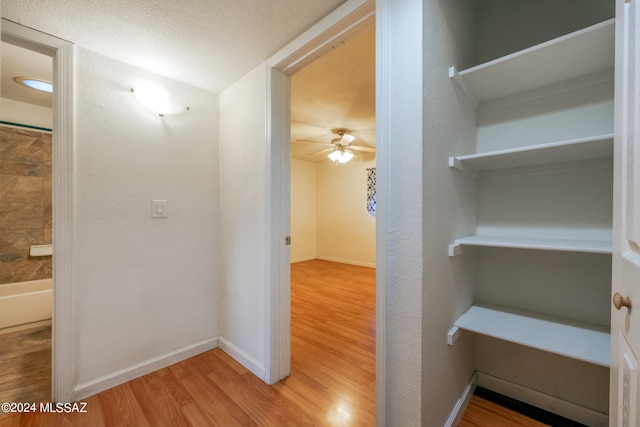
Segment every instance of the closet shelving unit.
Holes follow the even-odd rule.
[[[569,85],[583,77],[614,68],[614,18],[589,27],[489,62],[460,71],[450,66],[449,76],[477,109],[484,103],[552,86],[555,90],[565,82]],[[510,308],[475,303],[457,320],[448,337],[449,345],[454,342],[462,329],[603,366],[610,366],[610,331],[606,327]],[[503,169],[533,167],[568,162],[613,158],[613,135],[606,134],[523,147],[451,157],[449,167],[463,171],[489,172]],[[449,256],[456,256],[462,253],[465,246],[482,246],[519,249],[612,254],[611,240],[594,240],[587,236],[583,239],[474,235],[457,239],[449,248]]]
[[[603,22],[532,47],[459,72],[452,66],[449,71],[450,76],[475,105],[557,83],[566,81],[613,67],[615,31],[614,18]]]
[[[565,319],[501,307],[486,305],[474,305],[462,316],[458,320],[455,325],[459,328],[561,355],[607,367],[610,363],[609,356],[610,336],[608,328],[579,322],[571,322]]]

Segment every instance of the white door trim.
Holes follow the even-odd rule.
[[[73,353],[72,292],[74,271],[73,254],[75,198],[75,175],[74,170],[75,148],[74,115],[74,44],[20,25],[2,18],[1,29],[3,40],[53,57],[54,62],[53,127],[53,172],[53,284],[52,367],[52,402],[71,402],[75,400],[73,389]]]
[[[268,65],[288,76],[292,75],[332,49],[339,40],[349,38],[351,34],[359,32],[364,24],[373,20],[375,12],[375,0],[348,0],[327,16],[306,31],[267,60]]]
[[[265,345],[264,380],[270,385],[290,375],[290,247],[285,242],[285,236],[289,236],[290,232],[290,108],[289,76],[267,66],[267,143],[268,149],[267,164],[267,186],[266,190],[268,204],[266,229],[268,233],[266,253],[271,255],[267,263],[269,286],[265,300],[265,314],[267,329]]]
[[[271,235],[270,255],[271,279],[267,300],[267,323],[270,327],[267,334],[267,360],[264,367],[270,368],[269,383],[274,383],[290,374],[290,254],[288,246],[284,246],[284,236],[288,235],[290,219],[289,193],[290,167],[290,144],[289,77],[330,50],[338,43],[374,23],[376,2],[372,0],[349,0],[270,58],[266,64],[273,69],[268,83],[269,110],[267,131],[272,151],[269,165],[272,190],[270,195]],[[384,420],[384,411],[384,314],[386,288],[384,263],[379,259],[386,252],[385,237],[378,224],[376,240],[377,249],[376,330],[376,419]],[[376,46],[376,56],[380,51],[380,47]]]

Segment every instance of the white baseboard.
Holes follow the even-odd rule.
[[[266,381],[266,375],[264,365],[256,360],[243,350],[228,340],[223,337],[219,337],[219,348],[241,364],[255,375],[264,381]]]
[[[597,427],[601,426],[604,427],[609,426],[609,419],[608,415],[558,398],[490,375],[482,372],[477,372],[479,386],[550,412],[586,425]]]
[[[80,400],[109,389],[142,376],[189,358],[204,352],[218,347],[218,337],[215,337],[154,358],[148,360],[88,382],[74,386],[75,401]]]
[[[315,256],[312,256],[308,257],[302,257],[289,260],[291,261],[289,262],[294,263],[308,261],[316,259],[316,257]]]
[[[462,394],[458,400],[455,406],[446,423],[445,422],[445,427],[453,427],[457,426],[460,422],[466,408],[470,400],[477,385],[477,374],[474,374],[465,388]]]
[[[336,258],[320,256],[319,255],[316,259],[334,262],[353,265],[367,267],[376,268],[376,264],[374,261],[373,263],[360,261],[356,260],[351,260]]]

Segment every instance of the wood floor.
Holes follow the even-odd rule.
[[[83,400],[86,404],[86,413],[61,414],[45,413],[0,415],[0,427],[35,426],[226,426],[375,426],[375,269],[317,261],[292,264],[292,372],[290,377],[273,386],[268,386],[220,350],[215,349]]]
[[[0,402],[37,402],[50,400],[51,393],[51,325],[47,325],[38,327],[4,334],[0,335]]]
[[[459,427],[512,427],[517,426],[534,427],[549,426],[547,424],[540,422],[526,416],[510,410],[497,404],[477,396],[473,396],[459,424]]]
[[[0,414],[0,427],[36,426],[49,427],[60,426],[105,427],[118,426],[225,426],[375,426],[375,273],[374,269],[316,260],[292,264],[291,308],[292,312],[292,372],[289,378],[269,387],[218,348],[85,399],[86,413],[58,413]],[[459,426],[465,427],[538,426],[544,425],[474,396]]]

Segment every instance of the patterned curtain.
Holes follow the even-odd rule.
[[[367,210],[372,216],[376,217],[376,168],[367,168]]]

